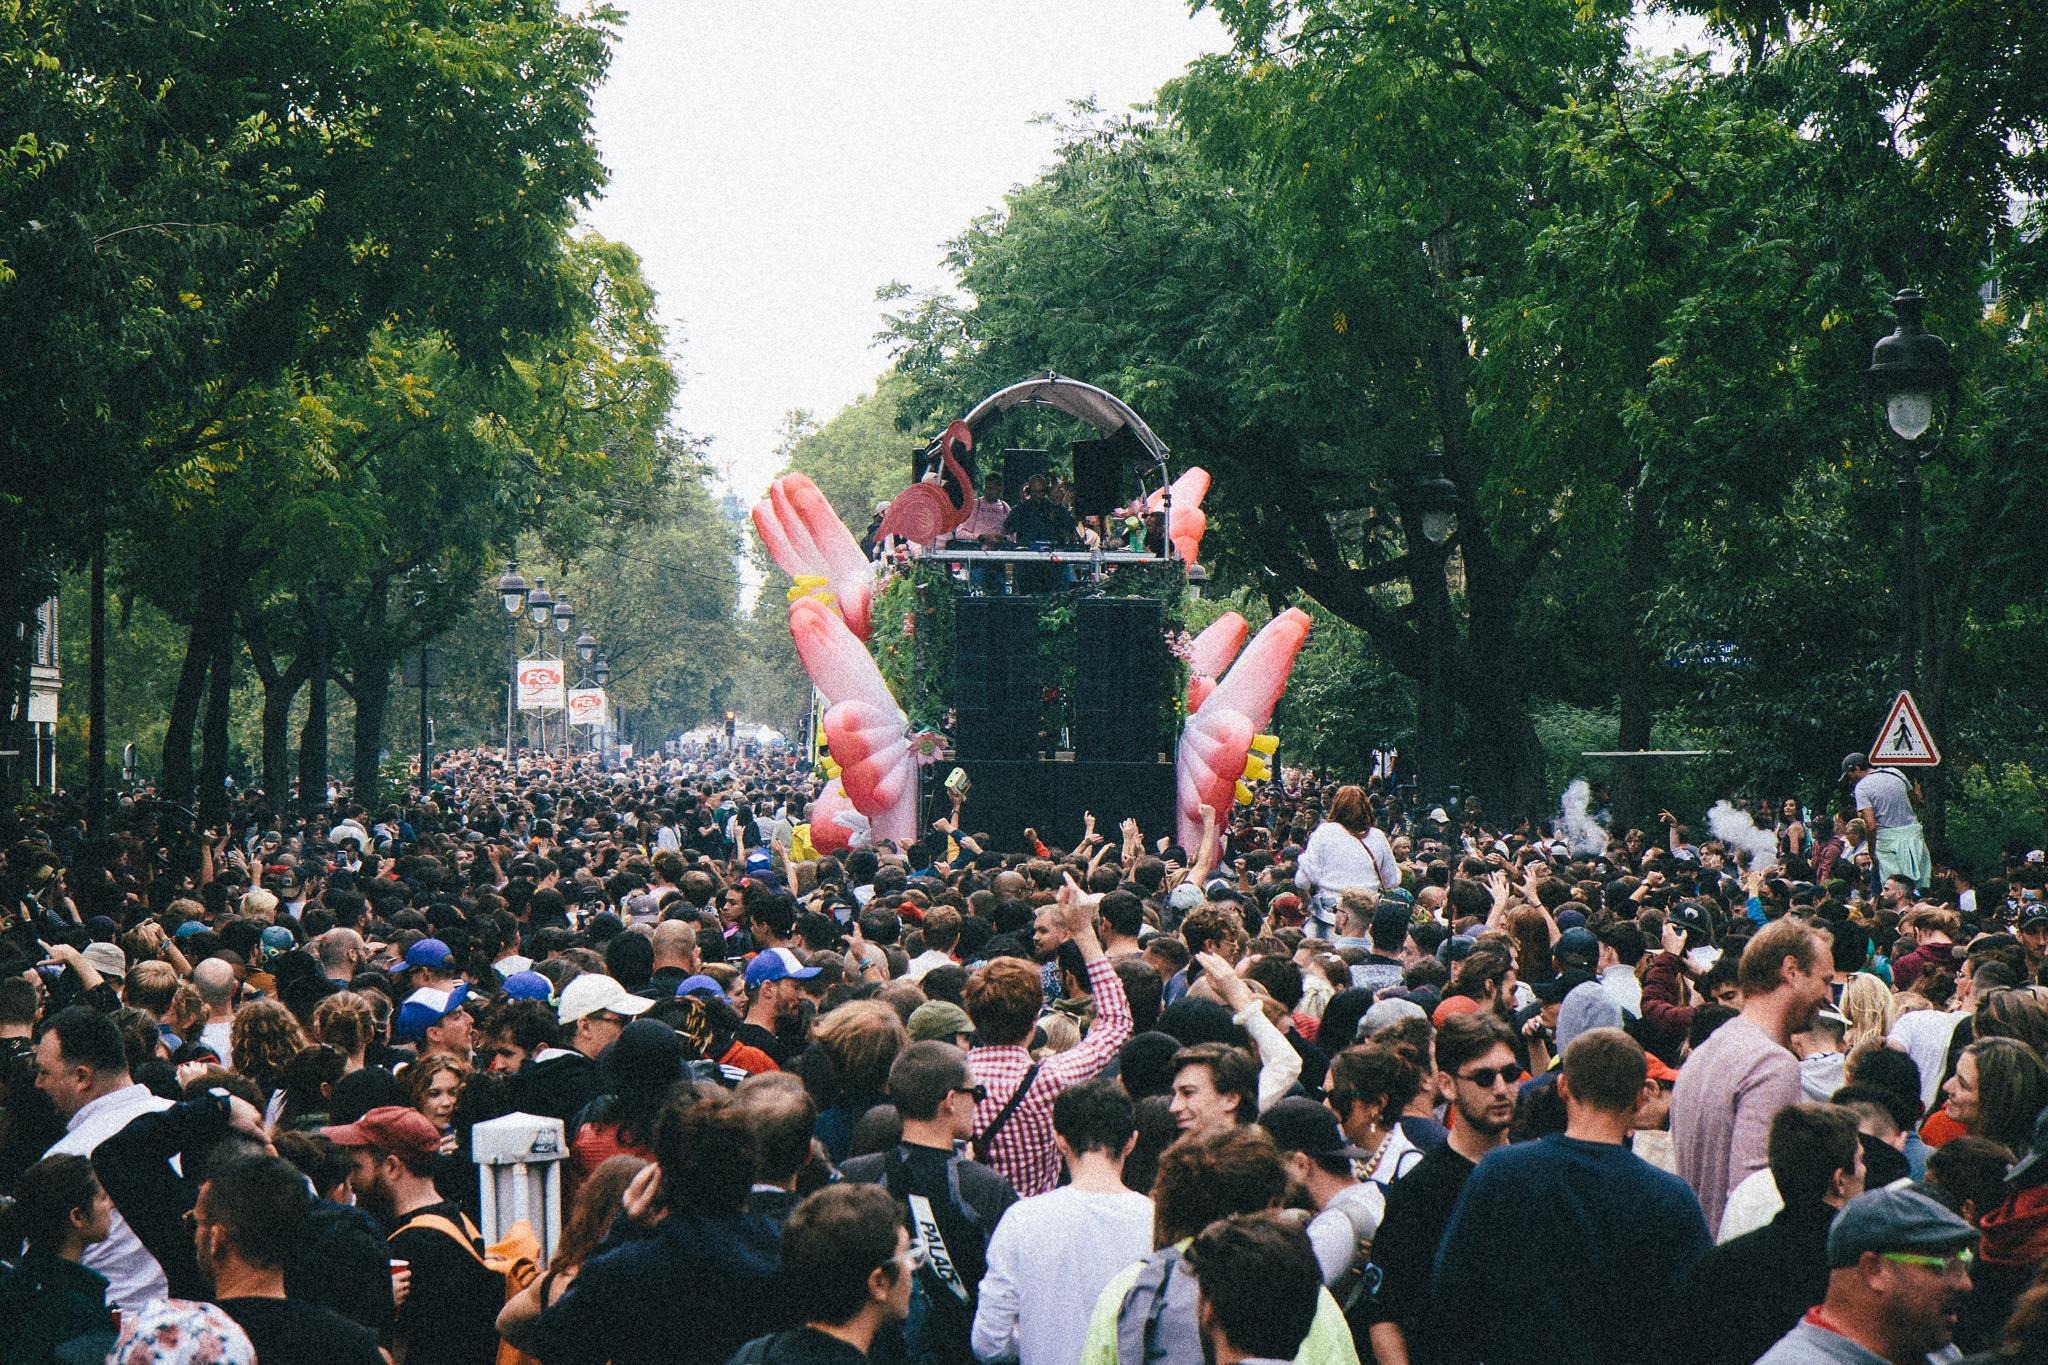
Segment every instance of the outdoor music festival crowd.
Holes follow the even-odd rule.
[[[95,837],[61,804],[12,831],[0,870],[1,1337],[7,1359],[439,1365],[857,1361],[1190,1362],[1844,1362],[2048,1359],[2048,1256],[2048,911],[2040,853],[1968,877],[1927,863],[1905,779],[1851,756],[1834,815],[1763,817],[1776,865],[1752,869],[1675,818],[1586,840],[1434,810],[1395,820],[1386,793],[1287,773],[1183,849],[1138,828],[1027,831],[1027,853],[1004,854],[959,801],[912,844],[818,856],[802,814],[813,780],[788,751],[598,765],[473,751],[438,757],[424,795],[369,810],[345,794],[304,819],[244,794],[226,827],[199,831],[176,807],[135,798]],[[540,1274],[528,1246],[482,1244],[473,1125],[514,1111],[562,1119],[568,1136],[561,1243]]]

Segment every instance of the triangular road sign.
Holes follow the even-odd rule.
[[[1869,753],[1869,760],[1874,765],[1911,766],[1935,766],[1941,763],[1940,752],[1909,691],[1901,690],[1890,708]]]

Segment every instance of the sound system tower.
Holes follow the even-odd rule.
[[[962,758],[921,770],[923,823],[950,812],[949,798],[942,783],[955,765],[965,771],[972,785],[960,819],[965,830],[988,833],[994,852],[1030,852],[1022,831],[1033,828],[1048,845],[1070,849],[1079,844],[1087,813],[1095,814],[1098,831],[1111,840],[1125,818],[1135,819],[1148,842],[1175,833],[1175,774],[1172,762],[1126,763],[1040,760],[977,760]]]
[[[1024,597],[960,597],[956,602],[953,706],[955,711],[954,750],[961,760],[1021,760],[1035,758],[1039,750],[1042,674],[1038,641],[1038,600]]]
[[[1071,727],[1075,758],[1085,762],[1136,763],[1153,761],[1163,745],[1161,717],[1166,657],[1164,603],[1154,598],[1083,598],[1075,606],[1078,654]]]

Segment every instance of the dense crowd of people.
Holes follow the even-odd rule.
[[[2039,851],[1973,879],[1929,860],[1906,777],[1851,755],[1837,811],[1753,803],[1746,838],[1702,839],[1669,814],[1649,830],[1402,814],[1384,791],[1286,772],[1232,812],[1205,811],[1199,848],[1136,828],[980,832],[960,797],[913,842],[820,855],[805,817],[815,779],[791,750],[637,761],[450,753],[403,800],[372,805],[343,792],[307,815],[244,794],[221,829],[142,793],[97,835],[62,804],[21,817],[0,866],[0,1309],[10,1360],[438,1365],[1022,1361],[1024,1365],[1270,1360],[1391,1365],[1712,1364],[2048,1360],[2048,916]],[[561,1121],[563,1212],[546,1257],[525,1228],[486,1246],[474,1130],[513,1112]]]

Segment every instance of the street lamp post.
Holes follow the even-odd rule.
[[[545,657],[548,643],[547,632],[555,611],[555,598],[545,588],[544,583],[537,581],[527,600],[528,618],[535,631],[536,639],[535,651],[538,656]],[[537,714],[539,728],[539,749],[546,753],[546,716],[544,711]]]
[[[555,657],[566,660],[566,656],[559,651],[575,621],[576,614],[574,606],[567,597],[557,597],[554,608],[553,625],[558,635],[565,638],[558,645],[558,652]],[[561,713],[561,746],[562,756],[565,760],[570,756],[572,727],[565,696],[563,709]]]
[[[508,620],[508,678],[505,758],[508,764],[512,761],[514,745],[518,658],[517,633],[520,616],[524,613],[530,588],[518,571],[516,561],[508,561],[506,572],[497,581],[497,589]]]
[[[1423,557],[1411,571],[1424,666],[1418,690],[1418,782],[1423,806],[1442,804],[1448,791],[1455,715],[1450,674],[1451,616],[1447,575],[1449,544],[1456,530],[1457,487],[1446,477],[1441,451],[1431,450],[1424,457],[1409,496],[1412,524],[1422,543],[1410,543],[1409,554]]]
[[[1866,380],[1874,397],[1882,399],[1898,460],[1901,533],[1898,577],[1901,687],[1915,689],[1925,626],[1921,464],[1924,458],[1920,441],[1933,424],[1936,397],[1953,390],[1957,380],[1946,341],[1923,328],[1925,300],[1916,288],[1906,287],[1893,296],[1896,329],[1875,344]]]
[[[608,767],[611,723],[609,700],[607,693],[605,716],[599,728],[598,739],[598,750],[601,767]],[[599,655],[595,661],[592,675],[600,689],[607,689],[612,675],[610,666],[605,656]]]

